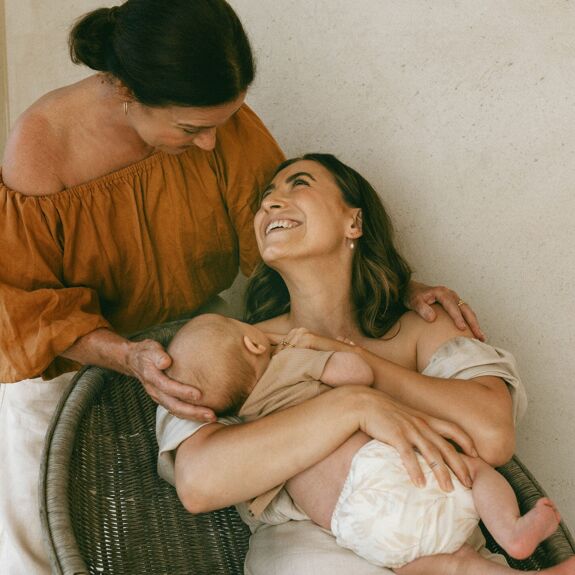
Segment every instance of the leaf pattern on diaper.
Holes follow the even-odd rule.
[[[397,568],[423,555],[453,552],[463,545],[478,523],[478,517],[473,504],[471,491],[460,484],[453,474],[454,491],[447,493],[441,491],[433,475],[426,473],[427,486],[420,489],[413,485],[396,450],[390,446],[373,440],[362,447],[354,457],[349,473],[332,516],[332,530],[339,545],[350,549],[374,564],[391,568]],[[429,470],[429,465],[418,455],[423,468]]]

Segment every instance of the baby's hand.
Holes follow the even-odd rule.
[[[270,333],[266,333],[272,344],[276,346],[275,354],[287,348],[291,348],[310,349],[322,351],[340,351],[344,349],[344,345],[355,345],[348,340],[342,339],[335,340],[328,337],[320,336],[312,333],[307,328],[299,327],[289,331],[287,335],[283,335]]]

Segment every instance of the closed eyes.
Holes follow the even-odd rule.
[[[184,133],[192,135],[198,134],[200,130],[198,129],[193,129],[180,127],[182,128],[180,128]]]

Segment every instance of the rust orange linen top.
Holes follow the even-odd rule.
[[[41,375],[47,379],[78,366],[57,356],[71,346],[77,339],[98,328],[111,327],[123,335],[188,314],[231,284],[240,268],[248,275],[259,258],[252,227],[252,199],[284,156],[260,119],[245,105],[218,131],[215,151],[206,152],[194,147],[179,155],[157,153],[137,163],[87,183],[48,196],[28,196],[9,189],[0,181],[0,382],[13,382]]]

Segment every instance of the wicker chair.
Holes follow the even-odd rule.
[[[101,368],[90,367],[80,370],[61,402],[47,437],[41,473],[40,496],[42,522],[54,574],[167,575],[241,575],[250,533],[233,508],[197,515],[189,514],[180,504],[174,489],[156,475],[155,405],[135,380]],[[552,537],[540,545],[532,557],[523,561],[510,560],[510,564],[520,569],[537,569],[553,565],[575,553],[575,545],[566,527],[562,524]],[[516,491],[524,513],[544,492],[520,462],[515,458],[501,470]],[[172,322],[138,335],[135,339],[149,337],[166,344],[184,322]],[[490,549],[500,551],[490,536],[486,533]]]

